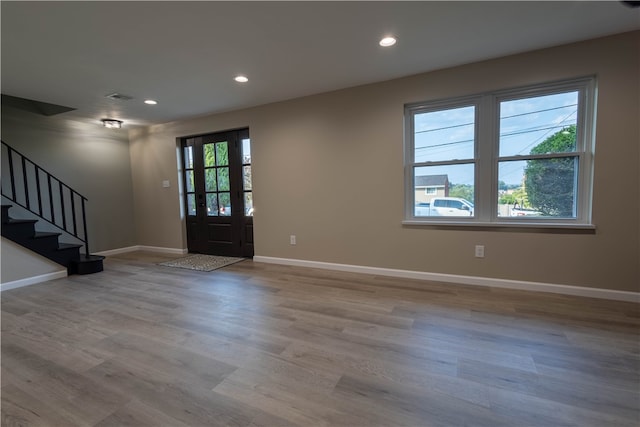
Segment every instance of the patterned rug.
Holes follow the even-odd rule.
[[[160,263],[157,265],[209,272],[244,260],[245,258],[218,256],[195,254],[186,257]]]

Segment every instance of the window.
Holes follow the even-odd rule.
[[[406,133],[405,165],[406,223],[436,223],[563,226],[589,226],[591,219],[592,165],[595,92],[595,78],[586,78],[484,94],[472,97],[409,105],[405,107]],[[428,207],[420,193],[433,195]],[[426,182],[429,186],[423,191]]]

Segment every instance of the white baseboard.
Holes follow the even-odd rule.
[[[151,252],[172,254],[181,255],[188,253],[188,249],[158,247],[139,245],[127,247],[114,249],[95,253],[96,255],[109,256],[126,253],[138,251],[146,251]]]
[[[294,259],[260,256],[254,256],[252,261],[257,262],[324,269],[385,276],[461,284],[512,289],[529,291],[544,292],[605,299],[640,303],[640,293],[634,292],[622,291],[566,285],[503,279],[447,274],[383,268],[333,263]]]
[[[183,255],[188,253],[188,249],[186,248],[169,248],[161,247],[147,246],[141,245],[138,250],[145,251],[170,254]]]
[[[48,281],[61,278],[64,278],[68,276],[66,269],[65,270],[49,273],[41,275],[18,280],[4,283],[0,284],[0,291],[4,291],[14,289],[31,285]]]
[[[139,246],[131,246],[129,247],[119,248],[115,249],[98,252],[93,253],[96,255],[105,256],[110,256],[124,253],[133,252],[139,250]]]

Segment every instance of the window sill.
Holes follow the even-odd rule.
[[[401,222],[403,226],[432,228],[437,229],[473,229],[481,231],[491,231],[538,232],[584,234],[595,234],[596,230],[596,226],[592,224],[570,224],[564,223],[516,222],[509,221],[495,222],[461,221],[450,220],[444,221],[405,220]]]

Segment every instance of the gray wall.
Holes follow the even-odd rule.
[[[640,291],[639,104],[639,32],[635,32],[527,53],[245,110],[160,125],[130,132],[136,213],[139,245],[186,248],[178,187],[162,189],[160,179],[178,179],[176,137],[246,126],[251,127],[255,212],[255,255],[408,270],[571,285],[627,291]],[[593,205],[593,220],[597,228],[596,234],[582,234],[486,230],[478,228],[441,229],[403,226],[403,104],[473,94],[494,90],[597,74],[599,83]],[[485,244],[486,258],[474,258],[474,245]],[[289,245],[289,234],[297,234],[297,246]]]

